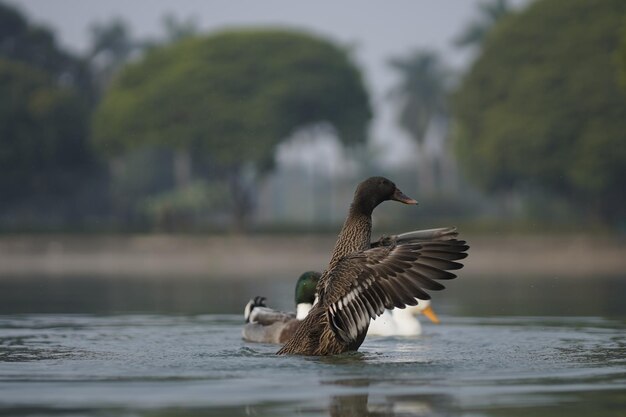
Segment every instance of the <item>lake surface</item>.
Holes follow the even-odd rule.
[[[575,280],[552,277],[484,277],[451,282],[447,291],[434,294],[434,304],[443,324],[424,324],[424,335],[411,338],[368,338],[358,353],[322,358],[275,356],[276,346],[245,343],[240,338],[243,302],[255,294],[265,295],[281,308],[289,308],[294,284],[289,280],[230,281],[199,279],[142,280],[118,278],[2,277],[0,283],[0,416],[464,416],[626,416],[626,284],[623,277],[597,277]]]

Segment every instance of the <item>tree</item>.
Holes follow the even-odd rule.
[[[625,15],[622,27],[621,45],[620,47],[618,59],[620,64],[620,82],[624,98],[626,99],[626,17]]]
[[[165,30],[166,40],[168,42],[173,42],[181,40],[185,38],[199,34],[198,20],[194,17],[189,17],[183,20],[173,14],[169,13],[162,17],[162,23]]]
[[[83,60],[61,49],[56,43],[54,35],[49,29],[30,24],[17,10],[0,3],[0,165],[2,172],[0,179],[0,215],[5,223],[12,226],[19,220],[34,221],[37,227],[47,222],[55,224],[77,222],[80,217],[78,211],[90,207],[93,195],[86,189],[94,187],[95,183],[101,180],[99,168],[88,141],[88,117],[93,98],[89,70]],[[105,194],[98,189],[93,194]]]
[[[458,157],[478,184],[486,190],[495,191],[533,187],[570,200],[578,207],[588,205],[590,211],[606,221],[617,221],[623,217],[623,208],[626,203],[623,180],[626,175],[626,147],[623,142],[626,129],[626,101],[617,84],[618,74],[616,55],[620,39],[620,30],[626,11],[626,2],[619,0],[571,0],[565,8],[560,0],[545,0],[534,3],[526,10],[502,22],[487,40],[482,53],[465,78],[455,100],[457,123]]]
[[[436,164],[431,155],[427,155],[424,148],[427,132],[434,127],[439,128],[440,140],[445,141],[447,134],[447,127],[449,119],[448,97],[450,86],[450,73],[441,61],[436,53],[429,51],[416,51],[406,58],[395,58],[390,61],[391,67],[401,75],[401,81],[392,91],[392,96],[400,106],[398,117],[398,123],[414,140],[418,150],[419,187],[425,192],[432,192],[435,187],[435,168]],[[445,144],[441,148],[446,149]]]
[[[50,74],[55,82],[68,86],[74,87],[78,90],[82,91],[85,97],[91,97],[91,79],[88,67],[84,61],[62,50],[57,46],[53,33],[45,28],[29,24],[25,17],[12,7],[0,3],[0,56],[10,60],[22,62]]]
[[[458,47],[478,47],[482,45],[488,34],[498,21],[512,13],[511,8],[507,0],[492,0],[494,1],[480,3],[478,7],[480,15],[478,19],[470,23],[460,35],[455,39],[454,44]]]
[[[423,144],[428,126],[437,119],[448,119],[448,109],[447,96],[449,85],[449,73],[436,53],[429,51],[417,51],[405,59],[397,58],[390,60],[391,67],[400,73],[402,79],[399,85],[392,90],[392,97],[396,98],[401,104],[401,108],[398,118],[399,123],[415,140],[419,144]]]
[[[94,74],[100,92],[105,90],[116,72],[130,60],[133,54],[143,50],[144,46],[143,42],[137,41],[132,38],[131,32],[126,21],[120,18],[115,18],[105,23],[95,23],[90,26],[91,42],[90,50],[87,58]]]
[[[121,154],[131,149],[148,146],[165,146],[174,149],[190,150],[195,159],[206,159],[214,167],[212,173],[223,172],[230,179],[236,222],[242,223],[249,213],[250,193],[242,180],[251,170],[263,172],[271,168],[275,147],[295,130],[305,125],[323,122],[332,125],[346,144],[364,142],[367,123],[371,116],[368,98],[358,70],[351,62],[346,51],[328,42],[305,34],[283,30],[243,30],[225,32],[206,37],[189,37],[171,45],[150,50],[143,59],[126,67],[114,81],[110,90],[103,100],[94,118],[93,141],[99,150],[111,156]]]
[[[57,86],[50,75],[40,70],[19,62],[0,59],[0,164],[2,171],[0,178],[0,192],[4,204],[9,204],[18,200],[36,195],[44,195],[49,197],[69,192],[93,161],[90,156],[86,138],[86,113],[84,103],[71,88]]]
[[[90,25],[91,44],[86,58],[89,63],[100,93],[106,89],[116,73],[130,61],[141,56],[145,51],[175,42],[198,33],[198,25],[194,18],[180,19],[175,14],[165,14],[162,19],[164,34],[164,39],[139,39],[133,36],[131,29],[126,21],[120,17],[115,17],[105,22],[98,22]]]

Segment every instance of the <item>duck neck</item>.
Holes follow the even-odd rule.
[[[298,303],[296,307],[296,319],[301,320],[303,320],[308,314],[312,307],[312,304],[308,303]]]
[[[372,223],[371,216],[372,210],[364,210],[357,205],[353,203],[350,208],[349,214],[345,221],[337,240],[330,263],[331,265],[340,259],[350,254],[368,249],[370,246]]]

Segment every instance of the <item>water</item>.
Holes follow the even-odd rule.
[[[276,346],[244,343],[241,338],[240,302],[264,288],[271,300],[288,299],[292,291],[286,283],[180,281],[174,286],[165,282],[123,280],[3,279],[0,288],[0,409],[0,415],[15,416],[375,416],[626,416],[626,311],[622,278],[596,278],[592,281],[569,281],[559,288],[548,278],[517,280],[515,285],[500,276],[462,284],[436,296],[434,305],[443,321],[441,325],[424,324],[424,335],[416,338],[368,338],[358,353],[325,358],[275,357]]]

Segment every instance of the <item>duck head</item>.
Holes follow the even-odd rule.
[[[406,204],[417,204],[417,201],[407,196],[401,191],[396,186],[393,182],[386,178],[382,177],[370,177],[358,185],[355,194],[352,205],[352,209],[365,214],[371,215],[373,209],[381,203],[390,200],[397,201]]]
[[[316,287],[321,275],[319,272],[313,271],[307,271],[300,276],[297,282],[295,291],[296,313],[296,318],[300,320],[304,319],[314,304],[317,293]]]
[[[418,298],[418,304],[415,306],[409,306],[406,308],[406,312],[411,315],[416,316],[422,314],[435,324],[439,324],[440,320],[433,309],[431,305],[431,300],[423,300]]]

